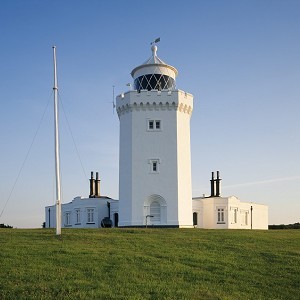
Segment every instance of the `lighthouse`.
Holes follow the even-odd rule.
[[[119,190],[119,227],[139,227],[146,226],[169,227],[192,227],[193,223],[192,216],[191,156],[190,147],[190,120],[193,108],[193,95],[176,88],[176,77],[178,73],[177,69],[161,60],[157,55],[157,44],[152,42],[151,51],[151,57],[146,61],[132,70],[131,75],[133,79],[133,89],[116,97],[116,108],[120,122]]]

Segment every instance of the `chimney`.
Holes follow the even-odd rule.
[[[95,197],[100,197],[100,181],[98,172],[96,172],[95,188]]]
[[[217,171],[216,187],[216,195],[214,196],[219,197],[220,197],[221,191],[221,180],[219,176],[219,171]]]
[[[90,193],[89,198],[94,198],[95,196],[95,180],[93,176],[93,172],[91,172],[90,187]]]
[[[212,179],[210,180],[211,182],[211,196],[209,197],[214,197],[215,195],[215,185],[214,172],[212,172]]]

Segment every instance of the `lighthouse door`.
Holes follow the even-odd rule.
[[[153,201],[150,206],[151,223],[152,222],[154,224],[160,224],[161,220],[161,206],[159,202],[155,201]]]

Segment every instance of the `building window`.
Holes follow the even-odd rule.
[[[198,214],[199,213],[195,212],[193,214],[193,224],[194,226],[198,225]]]
[[[247,211],[241,211],[241,225],[245,225],[244,226],[248,225],[248,218],[249,212]]]
[[[71,224],[71,213],[70,212],[66,212],[65,215],[65,226],[70,226]]]
[[[87,223],[94,223],[94,209],[87,209]]]
[[[75,212],[76,220],[76,224],[80,224],[81,222],[80,209],[76,209]]]
[[[238,209],[236,208],[231,208],[232,212],[232,223],[235,224],[237,223],[237,213]]]
[[[148,131],[160,131],[161,129],[161,120],[148,120]]]
[[[224,208],[217,208],[217,223],[220,224],[225,224],[225,215]]]
[[[149,160],[150,166],[150,173],[158,173],[159,171],[159,159],[151,159]]]
[[[249,212],[247,211],[246,210],[245,215],[244,221],[245,219],[245,225],[248,225],[248,218]]]

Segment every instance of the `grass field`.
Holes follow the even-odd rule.
[[[0,299],[207,299],[300,299],[300,230],[281,230],[263,231],[176,229],[98,229],[94,230],[74,229],[63,230],[61,238],[56,237],[53,229],[24,230],[20,229],[0,229],[1,254],[0,259]]]

